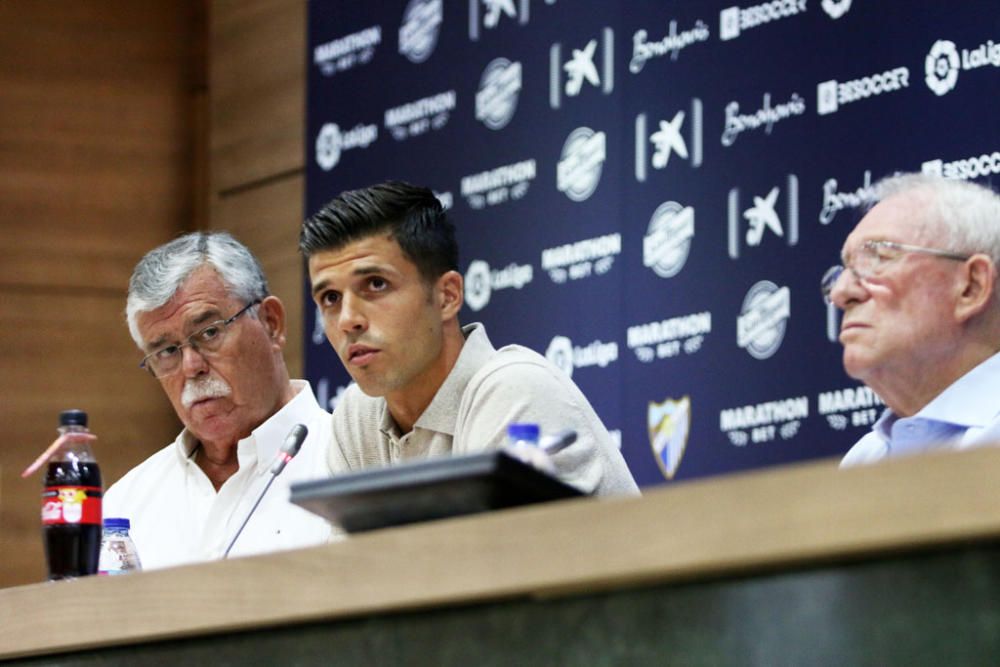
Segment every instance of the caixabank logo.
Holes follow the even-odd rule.
[[[607,274],[612,268],[616,258],[622,251],[622,240],[619,232],[577,241],[545,249],[541,252],[541,267],[555,284],[560,284]]]
[[[779,20],[805,13],[807,9],[807,0],[770,0],[772,1],[742,8],[738,6],[734,6],[721,10],[719,34],[722,41],[735,39],[748,30]]]
[[[313,62],[324,76],[331,76],[368,63],[374,58],[376,51],[382,40],[381,26],[375,25],[345,36],[341,36],[316,46],[313,50]]]
[[[865,170],[861,184],[853,190],[841,191],[838,179],[830,178],[825,181],[822,188],[822,205],[819,215],[819,221],[821,225],[827,225],[831,223],[838,212],[847,209],[864,209],[876,202],[879,196],[878,189],[872,182],[871,170]]]
[[[764,92],[761,108],[751,113],[745,113],[741,111],[740,103],[734,100],[728,103],[725,108],[725,116],[724,129],[720,139],[723,147],[731,147],[742,133],[761,129],[769,136],[775,125],[788,119],[805,114],[807,108],[805,101],[797,92],[793,92],[786,102],[773,104],[771,92]]]
[[[649,401],[647,411],[647,425],[650,444],[655,459],[664,477],[669,480],[674,478],[686,450],[691,427],[691,398],[686,395],[679,399],[667,398],[660,402]]]
[[[564,49],[561,42],[554,43],[550,48],[550,106],[554,109],[560,109],[563,103],[563,97],[570,98],[579,97],[585,89],[592,89],[609,96],[614,90],[614,30],[606,26],[600,34],[578,48],[569,47],[570,57],[564,60]]]
[[[646,112],[639,113],[635,120],[635,176],[638,183],[647,181],[649,165],[655,170],[666,170],[672,159],[674,165],[684,161],[692,168],[699,168],[703,161],[703,106],[700,98],[692,98],[689,110],[679,109],[669,117],[657,119],[654,132],[649,133],[649,118]]]
[[[588,127],[581,127],[572,131],[564,143],[557,166],[556,175],[557,189],[573,201],[582,202],[588,199],[595,191],[600,181],[607,153],[606,136],[603,131],[596,131]]]
[[[415,64],[424,63],[432,54],[436,46],[444,18],[443,13],[443,0],[410,0],[405,9],[399,31],[399,53]]]
[[[692,355],[702,349],[705,339],[712,331],[712,314],[707,310],[644,323],[628,327],[626,334],[627,347],[632,350],[639,362],[648,364],[658,360],[674,358],[682,354]]]
[[[491,31],[508,22],[520,25],[527,25],[530,20],[530,8],[531,0],[469,0],[469,39],[477,42],[481,36],[481,31]]]
[[[830,80],[817,85],[817,114],[826,115],[835,113],[843,106],[861,100],[901,90],[909,86],[910,73],[907,67],[900,66],[878,73],[843,82],[836,80]]]
[[[465,176],[461,180],[461,193],[471,208],[478,209],[502,204],[525,197],[537,174],[537,167],[535,159],[527,159],[497,167]]]
[[[338,124],[334,123],[326,123],[321,128],[317,136],[315,144],[315,155],[318,166],[324,171],[330,171],[338,164],[344,151],[358,148],[365,149],[378,138],[378,125],[371,125],[359,124],[347,132],[342,132]]]
[[[455,90],[448,90],[388,109],[384,112],[384,126],[395,140],[401,141],[444,128],[448,123],[457,103]]]
[[[658,39],[650,39],[650,31],[644,28],[637,30],[633,35],[633,44],[632,57],[629,64],[629,71],[633,74],[639,74],[645,67],[648,61],[655,59],[666,58],[670,61],[676,61],[682,50],[695,44],[707,42],[710,37],[710,31],[708,26],[702,19],[697,19],[691,27],[683,30],[679,29],[677,20],[670,20],[667,30],[666,35]]]
[[[956,87],[960,72],[973,70],[991,66],[1000,68],[1000,44],[989,40],[971,49],[959,49],[953,41],[945,39],[934,42],[925,59],[925,83],[936,96],[944,96]]]
[[[472,311],[479,311],[488,305],[494,292],[511,288],[519,290],[532,281],[533,277],[533,267],[529,265],[508,264],[505,268],[493,271],[485,260],[472,260],[464,276],[464,289],[465,303]]]
[[[695,209],[691,206],[686,206],[672,200],[660,204],[651,216],[646,233],[643,238],[643,265],[662,278],[670,278],[679,273],[686,263],[695,233]]]
[[[522,86],[522,63],[501,57],[491,61],[483,71],[476,97],[475,113],[476,119],[492,130],[501,130],[510,122],[516,111]]]
[[[823,417],[830,428],[836,431],[842,431],[850,426],[855,427],[869,426],[875,422],[884,407],[884,403],[871,388],[863,385],[854,387],[849,387],[820,392],[817,397],[817,413]]]
[[[720,429],[735,447],[744,447],[750,444],[760,444],[770,442],[779,438],[789,440],[798,434],[803,420],[809,417],[809,401],[807,396],[796,396],[787,398],[720,410],[719,421]]]
[[[791,314],[790,289],[786,286],[779,286],[768,280],[763,280],[754,284],[746,294],[736,321],[736,333],[737,345],[757,360],[766,360],[775,354],[782,344]]]
[[[799,192],[798,177],[794,174],[789,174],[786,179],[783,196],[781,184],[772,186],[764,195],[752,194],[752,206],[743,209],[740,188],[734,187],[729,191],[727,204],[728,220],[728,253],[731,259],[739,259],[744,245],[751,248],[764,247],[766,238],[780,239],[789,247],[797,245],[799,240]],[[780,201],[783,197],[784,223],[779,213]],[[745,222],[746,234],[741,234]]]
[[[945,161],[941,159],[934,159],[926,161],[922,164],[922,173],[939,176],[949,179],[968,180],[1000,174],[1000,151],[993,151],[989,153],[985,153],[967,158],[949,161]]]
[[[618,360],[619,351],[617,342],[606,342],[599,340],[595,340],[584,346],[575,346],[569,337],[557,335],[552,338],[547,348],[545,355],[548,360],[570,377],[572,377],[575,369],[594,367],[605,368]]]

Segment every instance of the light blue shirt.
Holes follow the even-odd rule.
[[[841,467],[872,463],[883,459],[934,450],[962,449],[989,444],[1000,445],[1000,352],[981,363],[952,384],[912,417],[900,418],[889,409],[885,410],[872,429],[851,448],[841,461]]]

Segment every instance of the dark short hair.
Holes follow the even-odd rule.
[[[453,225],[447,218],[440,202],[430,189],[399,181],[390,181],[365,188],[343,192],[302,223],[298,248],[307,259],[315,253],[326,250],[337,250],[352,242],[385,232],[397,242],[403,253],[417,268],[425,281],[432,282],[446,272],[458,269],[458,249]]]

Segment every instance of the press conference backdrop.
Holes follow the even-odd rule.
[[[630,467],[642,486],[842,453],[878,418],[880,400],[841,370],[836,313],[822,302],[818,285],[883,174],[915,170],[989,183],[1000,179],[1000,7],[995,0],[957,2],[898,0],[657,1],[545,0],[406,0],[366,3],[312,1],[309,6],[306,213],[313,213],[338,192],[393,178],[433,187],[457,226],[466,291],[462,322],[484,322],[495,346],[518,342],[548,356],[580,386],[619,442]],[[307,289],[306,369],[322,400],[333,406],[349,379],[324,337]]]

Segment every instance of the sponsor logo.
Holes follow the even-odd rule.
[[[317,137],[315,145],[317,163],[323,171],[329,171],[335,167],[340,160],[343,151],[358,148],[366,148],[378,138],[378,126],[360,124],[343,134],[336,123],[326,123],[322,127]]]
[[[667,479],[672,479],[675,475],[685,451],[690,431],[691,415],[691,403],[689,395],[677,400],[667,398],[662,403],[648,402],[647,419],[648,433],[653,453],[661,471]]]
[[[331,412],[335,409],[342,399],[344,394],[347,390],[347,386],[337,386],[331,395],[331,383],[330,379],[324,377],[315,384],[317,388],[316,393],[317,402],[326,409]]]
[[[567,97],[576,97],[580,95],[585,83],[591,88],[597,88],[606,96],[614,90],[614,33],[612,28],[606,26],[599,37],[591,39],[582,49],[571,49],[571,58],[563,63],[561,42],[553,44],[550,49],[550,106],[554,109],[561,108],[563,91]],[[562,83],[565,72],[565,85]]]
[[[745,8],[734,6],[720,11],[720,40],[725,41],[737,38],[745,31],[771,22],[806,12],[806,0],[774,0]]]
[[[575,202],[585,201],[593,194],[600,180],[606,155],[606,136],[604,132],[593,130],[587,127],[581,127],[572,131],[563,146],[560,159],[557,165],[557,189]]]
[[[819,222],[823,225],[829,224],[838,212],[846,208],[863,208],[878,200],[878,188],[872,185],[870,171],[865,170],[862,185],[850,192],[839,192],[837,179],[830,178],[825,181],[823,187],[823,204],[819,216]]]
[[[822,0],[821,5],[822,8],[832,19],[837,20],[847,13],[851,9],[852,0]]]
[[[530,21],[530,0],[469,0],[469,38],[473,41],[477,41],[480,36],[480,25],[487,30],[495,29],[501,22],[516,20],[519,24],[524,25]]]
[[[536,177],[536,160],[529,159],[463,177],[461,181],[461,193],[471,208],[479,209],[504,203],[508,201],[521,199],[527,194],[530,184]]]
[[[317,306],[315,311],[313,332],[311,334],[311,342],[315,345],[322,345],[328,341],[325,334],[323,315],[321,309]]]
[[[818,84],[817,89],[817,114],[825,115],[837,112],[840,106],[860,100],[890,92],[898,91],[909,86],[909,70],[905,67],[899,67],[879,73],[846,82],[840,82],[832,80]]]
[[[568,337],[557,335],[551,341],[546,350],[546,358],[571,378],[575,368],[597,367],[604,368],[618,360],[618,344],[614,342],[604,342],[596,340],[585,346],[574,346],[572,342]]]
[[[763,95],[762,108],[751,114],[741,114],[739,102],[733,100],[725,107],[725,128],[721,138],[722,145],[728,147],[733,145],[740,134],[746,131],[764,128],[766,134],[770,135],[773,127],[776,123],[795,116],[803,115],[806,110],[805,100],[797,93],[793,93],[788,102],[771,106],[771,96],[768,92]]]
[[[660,205],[654,212],[649,222],[643,241],[643,263],[645,267],[650,268],[660,277],[669,278],[677,274],[686,263],[695,231],[694,224],[694,209],[690,206],[685,206],[673,201],[667,201]]]
[[[694,98],[691,103],[690,116],[683,110],[678,110],[670,120],[661,119],[655,132],[648,134],[647,113],[638,114],[635,121],[635,135],[636,149],[635,172],[637,181],[644,182],[647,178],[647,165],[651,162],[653,169],[664,170],[670,162],[671,157],[676,155],[679,160],[688,160],[692,169],[701,166],[703,159],[702,141],[703,133],[703,108],[700,98]],[[686,140],[682,130],[686,118],[690,118],[688,140]],[[653,149],[652,155],[648,162],[647,153],[647,138]]]
[[[452,192],[448,191],[444,192],[436,192],[435,190],[434,194],[440,203],[444,211],[450,210],[453,206],[453,196]]]
[[[575,280],[608,273],[614,264],[615,257],[621,253],[622,245],[620,234],[614,233],[595,238],[587,239],[543,250],[541,254],[541,269],[547,272],[552,281],[560,284],[570,280]]]
[[[518,289],[531,282],[533,277],[533,267],[529,265],[519,265],[514,262],[499,270],[491,270],[489,264],[482,260],[474,260],[470,264],[464,277],[465,287],[465,302],[471,310],[476,311],[480,310],[488,304],[494,291],[511,288]]]
[[[1000,67],[1000,44],[989,40],[973,49],[962,49],[960,54],[955,43],[949,40],[939,40],[934,43],[925,59],[925,82],[932,92],[939,96],[943,96],[955,88],[960,72],[989,66]]]
[[[774,186],[764,197],[753,195],[753,206],[741,212],[740,195],[740,188],[731,188],[728,197],[728,254],[733,259],[739,259],[741,252],[740,236],[741,216],[748,224],[744,240],[749,247],[759,247],[768,231],[776,237],[783,238],[789,247],[797,245],[799,233],[799,194],[798,179],[795,174],[789,174],[785,185],[786,225],[783,226],[777,212],[777,201],[781,191],[779,186]]]
[[[682,353],[693,354],[701,349],[705,337],[712,331],[712,317],[710,312],[705,311],[632,326],[627,329],[627,347],[633,351],[640,362],[649,364],[656,360],[676,357]]]
[[[410,0],[405,10],[402,24],[399,30],[399,53],[412,62],[418,64],[427,60],[435,49],[443,19],[443,0]]]
[[[681,50],[693,44],[708,41],[710,36],[709,27],[699,18],[691,29],[678,32],[676,19],[670,21],[667,35],[657,41],[648,41],[648,31],[644,29],[637,30],[633,36],[633,54],[629,66],[630,73],[639,74],[649,60],[669,55],[671,61],[676,61]]]
[[[787,440],[795,436],[801,427],[801,421],[809,416],[809,401],[806,395],[733,408],[723,409],[720,413],[720,430],[727,435],[733,446],[742,447],[750,443],[763,443],[773,441],[778,437]]]
[[[845,429],[849,426],[869,426],[876,421],[884,404],[874,391],[868,387],[864,385],[823,392],[817,396],[817,410],[819,415],[824,416],[830,428],[840,431]]]
[[[941,176],[949,179],[968,180],[1000,173],[1000,151],[994,151],[990,154],[985,153],[978,156],[948,162],[938,159],[927,161],[922,164],[922,172],[926,174]]]
[[[424,134],[432,129],[439,130],[446,125],[456,105],[456,94],[454,89],[420,99],[385,111],[384,118],[385,127],[397,141]]]
[[[325,76],[332,76],[339,72],[347,71],[357,65],[362,65],[371,61],[382,38],[381,27],[376,25],[346,36],[340,37],[315,47],[313,51],[313,62]]]
[[[771,281],[763,280],[752,286],[745,297],[737,321],[737,344],[757,360],[764,360],[772,356],[779,348],[783,340],[790,315],[790,291],[788,287],[779,287]]]
[[[496,58],[488,64],[481,77],[478,91],[476,95],[476,119],[483,123],[491,130],[500,130],[508,124],[515,113],[522,86],[522,67],[520,62],[512,62],[504,58]]]

